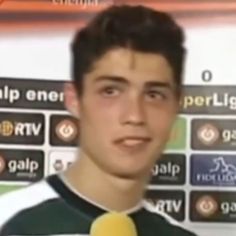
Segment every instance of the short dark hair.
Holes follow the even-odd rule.
[[[157,53],[163,55],[171,65],[173,71],[178,95],[181,90],[183,67],[185,55],[185,49],[183,45],[184,39],[184,33],[182,29],[169,14],[152,9],[139,5],[134,6],[128,5],[113,5],[102,11],[93,18],[86,26],[76,33],[72,46],[72,77],[79,94],[82,93],[83,81],[84,74],[90,71],[95,61],[105,54],[109,50],[119,47],[129,48],[137,51],[151,53]]]

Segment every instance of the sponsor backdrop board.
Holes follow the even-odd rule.
[[[182,225],[203,236],[220,236],[224,234],[236,236],[236,118],[236,75],[234,61],[236,61],[236,2],[229,0],[222,1],[206,0],[200,2],[196,0],[186,1],[181,0],[171,1],[163,1],[145,0],[144,4],[153,8],[167,11],[174,16],[186,30],[186,46],[189,50],[184,77],[184,93],[181,103],[181,110],[172,131],[170,139],[162,156],[151,171],[152,177],[147,191],[146,198],[154,210],[164,211],[175,219]],[[61,0],[9,1],[0,1],[0,9],[4,14],[0,15],[0,62],[1,66],[0,75],[0,195],[26,186],[52,174],[65,170],[77,157],[76,147],[79,143],[78,121],[65,110],[64,104],[63,84],[70,81],[70,43],[76,29],[80,27],[98,11],[111,4],[121,3],[122,1],[110,0],[92,1],[65,1]],[[129,4],[139,2],[134,0],[126,0]]]

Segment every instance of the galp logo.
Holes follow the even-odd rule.
[[[29,182],[36,181],[40,180],[44,175],[44,154],[42,151],[38,150],[28,150],[8,149],[0,149],[0,180],[3,181],[25,181]]]
[[[196,209],[199,214],[204,217],[209,217],[215,214],[218,209],[218,204],[214,198],[209,195],[205,195],[205,196],[200,197],[196,203]]]
[[[209,123],[210,124],[205,124],[200,127],[197,131],[197,136],[200,141],[205,145],[209,145],[210,146],[212,145],[219,139],[220,135],[219,130],[213,125]]]
[[[185,180],[186,172],[186,164],[185,155],[181,154],[174,154],[168,153],[170,154],[165,153],[167,154],[162,155],[155,165],[152,169],[152,177],[150,183],[150,184],[155,185],[169,185],[184,184]]]
[[[212,150],[236,150],[236,137],[235,120],[233,119],[193,119],[191,123],[191,146],[193,149]]]
[[[50,143],[51,145],[60,146],[77,146],[78,144],[79,130],[78,128],[79,124],[79,120],[71,116],[67,115],[52,115],[50,118]]]
[[[224,129],[222,132],[222,141],[225,143],[231,143],[235,144],[236,138],[236,130],[234,129]]]
[[[8,168],[10,173],[17,173],[21,172],[26,173],[30,175],[37,171],[39,167],[39,163],[35,160],[33,160],[28,157],[27,157],[23,160],[10,160],[8,163]]]
[[[192,191],[190,197],[190,218],[192,221],[201,222],[236,222],[236,203],[235,198],[236,192],[232,191],[221,191],[217,190],[219,191]],[[195,206],[196,207],[191,207],[191,206]]]
[[[70,120],[67,119],[63,120],[56,126],[56,133],[58,137],[62,140],[66,142],[70,142],[71,141],[76,137],[77,133],[77,129],[76,125]]]
[[[181,169],[179,165],[171,163],[172,162],[167,162],[169,163],[159,163],[154,166],[152,170],[152,174],[153,176],[164,175],[169,175],[170,177],[174,177],[178,174],[179,174]]]

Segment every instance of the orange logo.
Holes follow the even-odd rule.
[[[14,133],[14,126],[11,121],[5,120],[1,122],[0,125],[0,134],[3,136],[9,137],[10,136]]]
[[[199,128],[197,132],[197,136],[200,141],[205,145],[211,146],[212,145],[217,141],[220,135],[219,131],[214,125],[210,124],[205,124]]]
[[[204,217],[209,217],[214,214],[217,210],[218,208],[218,204],[214,198],[208,195],[205,195],[198,199],[198,201],[196,203],[196,209],[198,213]]]
[[[66,119],[57,124],[56,129],[56,134],[62,141],[69,142],[73,140],[76,136],[78,132],[76,125],[70,120]]]

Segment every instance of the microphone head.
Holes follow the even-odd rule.
[[[133,221],[130,217],[123,213],[119,213],[114,212],[110,213],[106,213],[97,218],[92,224],[90,231],[90,235],[93,236],[137,236],[137,233],[135,225]]]

